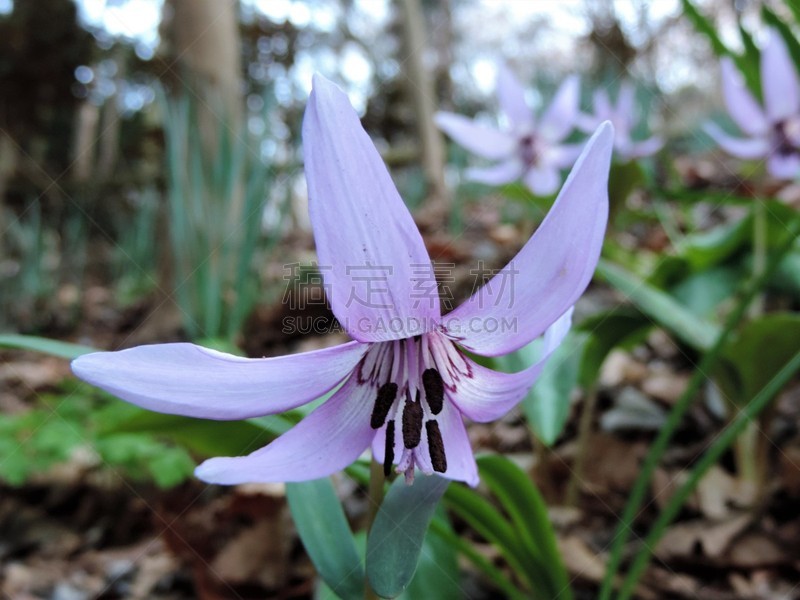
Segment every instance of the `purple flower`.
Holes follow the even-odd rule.
[[[537,125],[535,116],[526,103],[522,85],[505,65],[499,65],[497,88],[500,106],[507,120],[508,130],[502,131],[480,124],[455,113],[439,112],[435,118],[436,124],[455,141],[476,155],[500,162],[488,168],[471,168],[465,173],[468,179],[492,185],[508,183],[521,178],[532,192],[539,195],[548,195],[556,192],[561,183],[560,170],[573,165],[582,145],[560,144],[572,130],[579,113],[579,78],[571,75],[562,84]]]
[[[515,259],[456,310],[442,317],[432,267],[423,240],[376,150],[345,96],[334,84],[316,75],[303,126],[310,210],[320,265],[330,266],[323,270],[332,310],[354,341],[330,348],[274,358],[245,359],[185,343],[161,344],[81,356],[71,366],[79,377],[141,407],[159,412],[222,420],[236,420],[277,413],[299,407],[335,389],[332,395],[291,430],[249,456],[210,458],[197,468],[196,475],[207,482],[223,484],[308,480],[324,476],[348,466],[370,447],[389,474],[393,465],[410,479],[416,469],[476,485],[479,478],[462,417],[481,422],[497,419],[518,403],[535,381],[548,355],[559,345],[570,326],[571,307],[589,283],[600,252],[607,221],[607,179],[614,134],[610,124],[603,124],[586,146],[549,214]],[[542,360],[515,374],[498,373],[471,360],[462,349],[492,357],[510,352],[544,335]],[[433,295],[420,295],[420,284],[434,282]]]
[[[603,122],[608,120],[613,124],[615,133],[614,138],[614,149],[621,160],[628,161],[650,155],[660,150],[663,145],[663,141],[660,137],[654,136],[642,141],[632,141],[631,132],[636,123],[637,115],[635,97],[635,89],[630,82],[625,82],[620,87],[615,105],[613,106],[605,89],[597,89],[593,95],[593,101],[594,115],[580,115],[577,125],[583,132],[592,133]]]
[[[783,40],[778,32],[770,30],[767,42],[761,53],[761,76],[764,105],[763,109],[746,87],[732,60],[726,57],[721,60],[723,94],[729,114],[741,130],[750,137],[744,139],[731,137],[715,124],[708,124],[703,128],[722,148],[732,155],[744,159],[766,159],[768,172],[774,177],[781,179],[793,179],[800,174],[800,85],[797,72]]]

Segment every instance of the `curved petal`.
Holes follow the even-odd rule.
[[[304,481],[323,477],[342,469],[355,461],[368,446],[375,433],[370,424],[370,416],[374,401],[374,387],[365,385],[358,385],[355,377],[351,377],[333,396],[294,427],[263,448],[243,457],[220,457],[207,460],[196,468],[195,475],[202,480],[211,483],[229,485],[251,482],[277,482]]]
[[[551,103],[540,119],[540,131],[543,137],[555,142],[560,141],[568,135],[573,128],[579,113],[580,80],[577,75],[572,75],[563,82],[557,91]]]
[[[783,39],[777,31],[772,28],[767,43],[761,53],[761,63],[762,85],[766,112],[772,123],[792,116],[800,110],[800,84],[795,66],[789,54]]]
[[[659,151],[664,145],[664,140],[656,135],[645,140],[637,142],[630,142],[626,150],[626,158],[633,159],[649,156]]]
[[[353,370],[368,348],[365,344],[351,342],[331,348],[273,358],[247,359],[185,343],[147,345],[114,352],[100,352],[81,356],[72,362],[72,370],[78,377],[131,403],[156,412],[219,420],[235,420],[283,412],[309,402],[331,390]]]
[[[459,379],[455,393],[448,390],[448,396],[463,414],[475,422],[489,422],[500,418],[513,408],[524,398],[539,376],[552,352],[559,346],[571,327],[572,308],[565,313],[545,333],[543,351],[538,361],[524,370],[514,373],[503,373],[484,367],[465,357],[470,366],[472,376]]]
[[[591,280],[602,246],[608,214],[608,176],[613,143],[613,127],[606,121],[588,142],[550,211],[536,232],[511,262],[468,300],[448,315],[443,322],[447,333],[466,348],[479,354],[494,356],[515,350],[539,336],[578,299]]]
[[[489,185],[499,185],[515,181],[522,175],[523,167],[520,161],[515,158],[501,162],[493,166],[484,168],[470,168],[465,171],[465,177],[470,180],[475,181]]]
[[[547,158],[550,163],[559,169],[571,168],[575,163],[585,146],[584,142],[570,144],[563,144],[556,146],[551,146],[547,151]],[[597,130],[601,123],[599,123],[591,130],[590,134]]]
[[[578,113],[575,124],[577,129],[584,133],[593,133],[602,121],[606,119],[606,117],[600,117],[599,113],[591,114],[580,112]]]
[[[751,136],[762,134],[768,130],[769,125],[761,107],[747,88],[740,73],[731,59],[726,57],[721,60],[721,74],[724,100],[729,114],[740,129]]]
[[[636,89],[630,81],[624,81],[619,88],[616,104],[615,114],[621,119],[631,122],[635,121],[636,113]]]
[[[535,194],[539,196],[548,196],[555,193],[561,184],[561,180],[559,171],[555,166],[547,165],[541,165],[528,170],[523,179],[526,186]]]
[[[462,481],[473,487],[477,486],[479,478],[476,462],[461,414],[453,404],[445,401],[442,412],[437,417],[439,425],[447,462],[447,469],[439,475],[452,480]]]
[[[447,112],[437,112],[434,118],[436,125],[457,143],[476,155],[493,160],[506,158],[512,154],[516,147],[516,140],[509,134],[487,126],[482,125],[461,115]]]
[[[407,208],[400,197],[384,164],[344,93],[336,85],[316,74],[303,123],[303,135],[309,198],[309,208],[320,266],[323,273],[332,310],[343,327],[354,339],[365,342],[398,339],[419,334],[434,325],[441,315],[433,268],[422,238]]]
[[[765,157],[770,152],[769,142],[763,138],[753,138],[749,139],[737,138],[730,136],[714,123],[708,123],[703,126],[703,130],[724,150],[733,156],[744,159],[753,159]]]
[[[797,154],[780,154],[776,153],[769,156],[767,160],[767,170],[770,175],[778,179],[787,180],[794,180],[800,177],[800,156]]]
[[[532,129],[535,124],[534,115],[527,103],[523,86],[506,64],[502,63],[498,66],[496,86],[500,108],[507,117],[512,128],[521,128]]]
[[[613,115],[613,111],[607,90],[603,88],[597,88],[593,94],[593,106],[595,115],[600,121],[605,120],[610,120]],[[592,130],[592,133],[596,129],[596,125]]]

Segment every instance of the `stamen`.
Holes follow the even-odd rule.
[[[391,472],[391,468],[394,460],[394,448],[395,428],[395,424],[394,420],[390,420],[387,424],[385,442],[385,454],[383,468],[385,477],[389,476]]]
[[[444,383],[441,375],[437,369],[433,368],[427,368],[422,375],[422,381],[425,392],[426,400],[433,414],[436,415],[442,412],[444,396]]]
[[[397,395],[398,387],[396,383],[389,382],[380,386],[371,417],[371,427],[376,430],[383,425]]]
[[[422,407],[419,401],[419,391],[417,391],[417,399],[414,403],[408,397],[405,403],[402,419],[403,419],[403,438],[404,444],[407,449],[413,449],[419,445],[421,438],[421,433],[423,421],[423,412]]]
[[[430,420],[425,423],[428,440],[429,451],[433,468],[437,472],[444,473],[447,469],[447,463],[443,441],[437,421]]]

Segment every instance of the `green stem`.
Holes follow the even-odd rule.
[[[766,465],[760,462],[761,453],[759,452],[760,438],[758,423],[750,424],[734,442],[734,454],[737,472],[742,480],[754,485],[761,496],[761,488],[765,482],[765,474]],[[765,202],[755,197],[753,207],[753,221],[752,242],[753,254],[752,275],[753,279],[758,279],[763,273],[766,268],[767,250],[767,218]],[[758,293],[752,302],[748,315],[750,319],[756,319],[764,313],[765,305],[765,298],[763,293]]]
[[[382,466],[373,459],[370,464],[370,474],[368,486],[368,507],[366,529],[368,535],[384,497],[385,487],[385,477]],[[369,583],[368,579],[365,579],[364,596],[366,600],[379,600],[379,596],[373,591]]]
[[[767,224],[766,203],[758,198],[754,199],[753,218],[753,279],[759,278],[766,268],[767,254]],[[752,306],[750,313],[750,317],[756,317],[762,315],[764,308],[764,299],[762,294],[759,294]]]
[[[584,406],[580,417],[575,460],[565,494],[565,503],[567,506],[574,507],[578,505],[580,490],[580,484],[584,472],[586,459],[588,454],[589,440],[596,410],[597,398],[597,393],[594,385],[587,392]]]
[[[761,276],[750,281],[745,287],[735,308],[729,315],[722,330],[708,352],[704,354],[685,390],[674,406],[661,430],[649,450],[633,488],[612,542],[609,562],[597,600],[610,600],[614,580],[622,559],[622,550],[629,537],[632,526],[648,490],[653,473],[671,438],[696,395],[712,370],[731,334],[743,317],[753,299],[793,246],[796,238],[800,231],[800,219],[795,219],[789,225],[787,238],[771,257]]]
[[[686,481],[675,493],[654,522],[641,548],[637,554],[622,585],[618,600],[626,600],[630,598],[638,581],[649,562],[652,550],[661,538],[669,525],[709,468],[718,462],[722,455],[746,428],[752,424],[762,410],[768,407],[775,396],[789,381],[800,367],[800,351],[788,361],[777,375],[754,397],[719,436],[709,449],[695,465]]]

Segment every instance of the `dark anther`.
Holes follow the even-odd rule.
[[[392,465],[394,461],[394,448],[395,426],[394,420],[390,420],[387,425],[385,441],[385,455],[383,467],[385,477],[390,476]]]
[[[426,399],[432,413],[436,415],[442,412],[444,396],[444,382],[438,370],[434,368],[427,368],[422,375],[422,381],[425,392]]]
[[[431,460],[434,471],[442,473],[447,470],[447,463],[444,446],[439,427],[437,422],[433,420],[428,420],[425,425],[428,438],[428,443]]]
[[[413,402],[407,398],[403,412],[403,436],[404,444],[407,449],[413,449],[419,445],[421,438],[421,432],[423,421],[423,411],[419,401]]]
[[[383,425],[390,409],[396,398],[398,386],[394,383],[385,383],[378,390],[377,396],[371,417],[371,427],[376,430]]]

